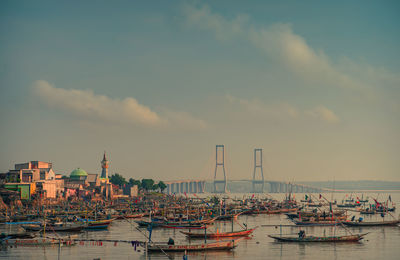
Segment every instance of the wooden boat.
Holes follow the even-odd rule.
[[[159,251],[163,250],[165,252],[169,252],[173,251],[177,252],[181,251],[200,251],[223,250],[231,250],[235,248],[238,244],[238,242],[242,239],[238,238],[240,239],[232,240],[228,240],[209,243],[195,244],[187,244],[173,245],[169,245],[165,243],[152,243],[147,246],[147,250],[152,252]]]
[[[43,225],[32,224],[30,225],[22,225],[23,228],[28,231],[40,231],[45,229],[46,231],[65,232],[78,232],[82,230],[82,229],[86,227],[86,223],[57,223],[53,224],[49,224],[44,227]]]
[[[141,214],[132,214],[120,215],[116,216],[116,219],[125,219],[138,218],[142,218],[145,214],[143,213],[139,213]]]
[[[114,219],[108,219],[104,220],[94,220],[90,221],[90,220],[85,223],[87,223],[87,227],[86,225],[85,230],[100,229],[107,229]]]
[[[170,224],[162,224],[158,226],[164,228],[181,229],[203,229],[207,228],[207,224],[174,224],[176,223],[172,224],[168,223]]]
[[[329,236],[325,237],[325,236],[321,237],[317,236],[306,236],[301,238],[298,236],[279,236],[269,235],[269,237],[281,242],[356,242],[362,240],[364,236],[368,234],[369,233],[366,233],[362,234],[353,235],[339,236]]]
[[[150,225],[152,225],[154,227],[158,227],[165,222],[159,221],[153,221],[139,220],[134,221],[140,226],[138,227],[146,227]]]
[[[217,217],[216,216],[216,220],[228,220],[235,219],[244,212],[238,212],[240,213],[236,213],[221,215]]]
[[[180,232],[184,234],[189,238],[219,238],[238,237],[245,237],[250,235],[257,227],[252,229],[246,230],[237,231],[231,232],[226,232],[218,233],[220,232],[212,233],[196,233],[180,231]]]
[[[297,208],[281,208],[277,209],[273,209],[259,210],[255,213],[262,214],[277,214],[286,213],[295,212],[299,209]]]
[[[337,207],[342,208],[354,208],[360,205],[354,204],[346,203],[344,204],[337,204]]]
[[[367,209],[365,210],[360,210],[360,214],[368,215],[372,215],[377,213],[376,212],[375,210],[371,210]]]
[[[61,239],[53,238],[34,238],[28,239],[17,238],[13,239],[6,239],[0,240],[0,244],[7,246],[45,246],[56,245],[60,244],[69,246],[74,245],[75,245],[75,241],[73,239],[65,238]]]
[[[365,222],[351,221],[341,222],[345,225],[350,226],[394,226],[400,223],[400,220],[393,220],[391,221],[383,221],[369,222]]]
[[[21,239],[34,238],[36,235],[34,233],[28,232],[24,232],[22,233],[11,233],[5,234],[7,233],[1,233],[0,236],[0,240],[5,239]]]
[[[317,226],[329,226],[338,225],[343,222],[341,222],[328,220],[324,221],[301,221],[291,219],[296,225],[300,225]]]

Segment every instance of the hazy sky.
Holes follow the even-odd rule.
[[[0,118],[0,171],[11,169],[15,163],[37,160],[54,162],[55,172],[67,174],[77,167],[99,174],[103,150],[108,152],[111,173],[118,172],[129,178],[182,179],[213,179],[216,144],[226,145],[226,168],[229,179],[247,179],[253,175],[253,148],[264,148],[264,170],[266,179],[289,181],[376,179],[400,181],[400,29],[400,5],[398,1],[95,1],[13,1],[0,2]]]

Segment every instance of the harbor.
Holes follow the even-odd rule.
[[[0,259],[11,260],[115,260],[119,259],[194,260],[275,260],[400,259],[400,163],[400,1],[269,1],[207,0],[100,1],[4,0],[0,2],[0,159]]]
[[[317,258],[319,250],[323,250],[328,257],[347,257],[351,255],[356,258],[371,259],[378,257],[376,249],[384,246],[389,258],[397,254],[396,239],[400,228],[397,223],[390,225],[380,225],[392,217],[380,215],[363,215],[359,212],[362,208],[350,208],[345,213],[346,219],[338,219],[334,225],[296,225],[291,219],[294,214],[303,214],[303,222],[307,214],[313,217],[329,211],[329,206],[313,207],[308,207],[306,202],[302,202],[292,199],[288,202],[288,194],[276,194],[272,196],[267,194],[226,194],[218,196],[211,194],[193,196],[177,196],[149,197],[145,199],[151,207],[146,207],[141,203],[135,206],[132,201],[130,208],[139,211],[143,209],[143,215],[134,218],[124,217],[123,213],[126,202],[115,202],[111,205],[98,206],[97,211],[107,213],[96,217],[108,219],[106,227],[87,229],[88,223],[77,217],[90,213],[81,205],[75,204],[68,215],[72,216],[70,223],[81,223],[83,228],[76,230],[57,230],[53,228],[43,228],[43,218],[34,219],[42,224],[32,224],[9,222],[0,224],[3,235],[0,256],[6,256],[15,259],[44,259],[110,259],[116,256],[127,259],[181,259],[184,255],[189,259],[212,259],[216,257],[224,259],[241,259],[245,257],[256,259],[289,259],[294,255],[298,257],[305,256],[310,259]],[[289,195],[293,198],[314,198],[314,202],[319,202],[317,198],[333,194],[305,194],[298,193]],[[37,231],[32,238],[5,238],[4,234],[21,234],[29,231]],[[390,196],[394,203],[400,199],[398,192],[393,194],[369,194],[370,197]],[[369,226],[342,226],[346,223],[351,223],[352,216],[360,223],[376,223]],[[337,212],[342,209],[332,205],[332,212]],[[28,226],[37,226],[39,230],[29,230]],[[343,198],[343,194],[335,194],[335,199]],[[288,212],[284,207],[290,207],[297,210]],[[324,244],[308,240],[317,238]],[[305,233],[304,238],[298,235],[301,230]],[[217,221],[217,217],[223,215],[227,217]],[[284,238],[296,239],[287,243]],[[243,214],[230,214],[239,210]],[[168,202],[168,207],[160,206]],[[202,206],[206,210],[200,214]],[[354,239],[359,235],[364,239]],[[115,209],[108,213],[106,209]],[[139,225],[140,221],[147,224]],[[182,206],[177,206],[178,200]],[[62,212],[59,217],[67,213]],[[362,196],[360,193],[353,196]],[[125,215],[131,217],[131,213]],[[337,239],[332,241],[333,236]],[[173,244],[169,243],[172,238]]]

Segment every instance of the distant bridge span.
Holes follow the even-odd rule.
[[[272,193],[285,193],[289,192],[298,193],[309,193],[330,192],[330,189],[326,189],[314,187],[306,185],[287,182],[275,181],[264,181],[265,188],[265,192]],[[177,180],[175,181],[165,181],[167,194],[171,194],[175,193],[177,194],[186,192],[187,193],[202,193],[206,192],[206,183],[212,183],[212,180]],[[229,182],[248,182],[252,184],[253,180],[247,180],[229,180]]]
[[[204,180],[180,180],[176,181],[168,181],[164,182],[167,186],[166,191],[167,189],[167,194],[178,193],[185,193],[183,192],[190,193],[204,193],[205,191],[205,185],[206,181]]]
[[[275,181],[265,181],[264,183],[267,189],[266,190],[270,193],[283,193],[287,192],[300,193],[314,193],[332,191],[330,190],[306,185],[287,182]],[[253,183],[253,180],[248,180],[244,179],[242,180],[229,180],[229,182],[248,182]]]

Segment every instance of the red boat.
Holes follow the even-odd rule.
[[[250,235],[257,227],[255,227],[255,228],[247,230],[244,230],[232,232],[226,232],[218,233],[220,232],[212,233],[196,233],[180,231],[184,234],[188,237],[191,238],[206,238],[204,237],[211,238],[220,238],[239,237],[245,237]]]
[[[167,245],[169,244],[163,243],[152,243],[147,246],[147,250],[150,251],[161,251],[168,252],[173,251],[177,252],[192,251],[201,251],[224,250],[231,250],[235,248],[238,244],[238,242],[243,238],[239,238],[235,240],[231,240],[221,241],[211,243],[193,244]]]

